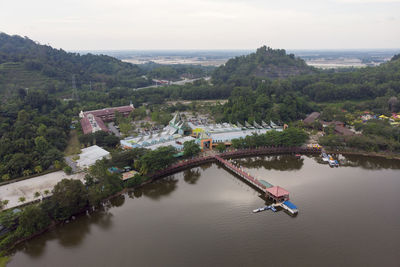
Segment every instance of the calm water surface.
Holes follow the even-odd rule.
[[[291,156],[259,157],[236,160],[252,174],[273,184],[282,186],[291,193],[291,199],[299,208],[299,216],[292,217],[282,211],[275,213],[270,211],[254,214],[250,211],[265,204],[259,193],[217,164],[210,164],[174,175],[136,191],[114,199],[103,211],[94,212],[89,216],[83,216],[68,224],[55,229],[18,247],[8,266],[231,266],[400,266],[400,163],[395,161],[360,157],[341,157],[344,166],[332,168],[318,162],[319,158],[303,157],[300,161]]]

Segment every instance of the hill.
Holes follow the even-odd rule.
[[[248,55],[232,58],[224,65],[216,69],[213,75],[213,80],[220,82],[225,82],[236,78],[251,77],[275,79],[292,77],[298,75],[314,73],[315,69],[307,65],[304,60],[297,58],[292,54],[286,54],[286,51],[282,49],[274,49],[264,46],[257,49],[257,51]]]
[[[71,77],[75,74],[78,87],[88,87],[91,81],[93,87],[113,87],[117,86],[130,87],[138,87],[148,85],[149,81],[145,78],[142,78],[144,71],[137,66],[129,63],[123,62],[110,56],[89,54],[83,55],[75,53],[69,53],[61,49],[55,49],[49,46],[40,44],[33,41],[26,37],[12,36],[0,32],[0,92],[14,89],[27,88],[43,89],[52,92],[63,92],[71,89]]]

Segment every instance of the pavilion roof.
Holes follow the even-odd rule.
[[[283,188],[278,186],[275,186],[268,188],[265,190],[275,197],[281,197],[287,195],[289,195],[289,192]]]

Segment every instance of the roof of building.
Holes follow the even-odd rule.
[[[337,125],[335,128],[335,131],[340,134],[345,136],[349,136],[354,135],[354,132],[349,129],[348,128]]]
[[[323,126],[336,125],[337,127],[337,125],[341,126],[339,125],[344,125],[344,122],[338,121],[332,121],[328,122],[324,121],[321,121],[321,122]]]
[[[126,172],[122,174],[122,178],[121,179],[125,181],[126,180],[131,178],[135,176],[138,172],[134,170],[132,170],[127,172]]]
[[[83,117],[85,118],[82,118],[80,122],[82,127],[83,132],[84,134],[88,134],[92,132],[92,127],[90,123],[88,118],[87,117]]]
[[[275,197],[280,197],[289,195],[289,192],[283,188],[278,186],[275,186],[268,188],[265,190]]]
[[[95,116],[103,116],[115,113],[117,111],[122,113],[134,111],[134,107],[130,105],[128,105],[126,106],[114,107],[110,108],[106,108],[97,110],[87,111],[83,112],[84,115],[92,114]]]
[[[304,123],[309,124],[313,122],[318,118],[319,118],[320,114],[319,112],[312,112],[311,114],[306,117],[303,121]]]
[[[107,132],[109,131],[104,122],[100,118],[93,116],[89,115],[82,118],[80,122],[82,127],[83,133],[86,134],[87,134],[100,130]]]
[[[83,151],[82,152],[79,156],[81,157],[76,161],[78,166],[83,168],[88,167],[94,164],[96,161],[101,159],[110,155],[110,153],[102,148],[96,145],[85,148],[81,150]]]

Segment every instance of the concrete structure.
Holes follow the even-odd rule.
[[[104,122],[111,121],[115,118],[115,113],[117,112],[121,113],[125,117],[129,115],[134,109],[133,105],[131,104],[127,106],[115,107],[89,111],[83,112],[82,110],[79,115],[81,119],[81,124],[84,134],[93,133],[97,131],[104,131],[109,132],[108,128],[105,126]]]
[[[104,158],[109,158],[111,154],[107,151],[96,145],[85,148],[81,150],[83,151],[82,152],[79,156],[81,157],[77,160],[77,166],[81,168],[86,168],[92,165],[98,160],[100,160]]]
[[[12,183],[6,185],[0,186],[0,194],[1,200],[9,200],[8,204],[5,208],[7,209],[19,206],[42,198],[51,195],[51,192],[54,186],[63,179],[75,179],[79,180],[84,181],[85,173],[79,173],[71,175],[67,175],[62,171],[55,172],[32,178]],[[19,197],[25,197],[25,202],[23,203],[19,202]],[[37,191],[42,195],[38,198],[35,198],[34,195]],[[46,195],[44,193],[45,190],[49,190],[50,194]]]

